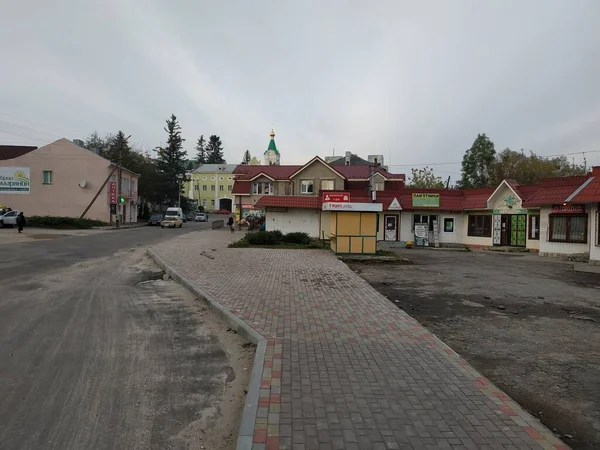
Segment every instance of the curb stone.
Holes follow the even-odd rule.
[[[238,435],[236,450],[251,450],[260,393],[260,386],[267,344],[267,339],[232,313],[210,294],[204,291],[194,283],[171,267],[149,247],[147,253],[161,269],[173,279],[205,301],[227,322],[229,326],[246,340],[257,345],[251,374]]]

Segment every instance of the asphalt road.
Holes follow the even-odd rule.
[[[1,245],[0,265],[0,450],[39,449],[189,449],[186,430],[195,421],[209,422],[226,383],[232,376],[227,356],[212,333],[199,331],[198,321],[183,305],[181,287],[172,282],[157,281],[161,274],[144,256],[146,246],[179,234],[210,227],[210,224],[187,224],[181,229],[142,228],[107,232],[89,236],[65,238],[49,241]]]

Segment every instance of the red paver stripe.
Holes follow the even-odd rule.
[[[279,450],[279,438],[277,437],[268,437],[266,441],[266,450]]]
[[[271,394],[269,399],[271,403],[280,403],[280,394]]]
[[[543,436],[536,430],[532,427],[524,427],[524,431],[532,438],[538,440],[543,439]]]
[[[265,443],[267,438],[267,430],[265,429],[255,429],[254,433],[253,442],[256,443]]]
[[[500,405],[499,408],[501,411],[510,416],[516,416],[519,414],[509,407],[505,405]]]

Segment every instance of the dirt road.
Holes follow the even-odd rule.
[[[600,275],[572,272],[572,266],[533,256],[427,250],[400,251],[414,261],[413,266],[351,264],[352,268],[389,299],[425,325],[486,376],[558,434],[574,449],[600,449]]]
[[[12,269],[10,279],[4,281],[0,303],[0,448],[13,450],[38,448],[51,449],[233,449],[253,354],[236,335],[232,335],[204,305],[194,300],[190,293],[172,281],[162,281],[162,274],[146,257],[143,248],[126,250],[102,257],[84,258],[80,262],[52,271],[45,263],[40,273],[18,276]]]

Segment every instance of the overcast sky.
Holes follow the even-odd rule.
[[[459,161],[478,133],[486,132],[500,149],[530,149],[544,155],[600,150],[600,0],[542,0],[336,1],[76,0],[2,0],[0,19],[0,142],[42,145],[59,137],[83,138],[95,129],[102,134],[123,129],[141,149],[151,149],[165,141],[164,120],[173,112],[179,117],[190,154],[199,135],[220,134],[228,162],[239,163],[245,149],[262,158],[273,123],[283,164],[303,163],[318,153],[322,156],[349,150],[360,155],[381,153],[396,172],[410,172],[404,165],[430,163],[442,175],[458,178],[461,165],[434,165]],[[600,164],[600,152],[587,154],[588,162]]]

